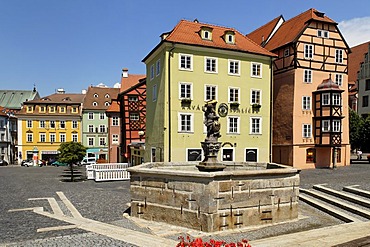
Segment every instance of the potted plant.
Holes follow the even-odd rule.
[[[230,105],[231,108],[238,108],[240,104],[237,102],[231,102]]]
[[[185,104],[190,104],[192,100],[191,98],[183,98],[182,97],[181,102]]]
[[[261,105],[257,103],[253,104],[252,103],[252,108],[255,109],[260,109],[261,107]]]

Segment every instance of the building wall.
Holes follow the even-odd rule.
[[[119,117],[120,115],[121,114],[117,113],[109,112],[111,113],[107,113],[108,117],[109,128],[108,131],[108,136],[109,150],[108,161],[111,163],[117,163],[121,162],[120,143],[121,138],[120,133],[120,127],[121,121]],[[113,125],[113,117],[118,117],[118,126]],[[113,141],[113,135],[118,135],[118,141],[116,142]]]
[[[363,116],[365,117],[369,115],[370,115],[370,102],[369,104],[370,98],[370,60],[369,56],[370,52],[370,44],[368,47],[368,51],[364,56],[363,62],[360,67],[360,70],[358,74],[358,102],[359,100],[358,107],[358,113]],[[366,103],[364,105],[364,98],[367,98],[367,106]],[[368,84],[368,86],[365,85]]]
[[[222,137],[218,140],[225,144],[225,148],[234,148],[234,161],[245,161],[245,148],[257,148],[259,162],[265,162],[269,160],[270,120],[270,80],[271,76],[270,65],[270,59],[262,56],[211,49],[200,48],[196,50],[189,46],[175,46],[170,57],[170,89],[168,89],[168,66],[162,65],[162,76],[150,81],[150,66],[160,58],[164,59],[161,52],[147,63],[148,116],[147,121],[146,158],[148,162],[151,148],[157,146],[164,149],[163,156],[164,160],[179,161],[187,161],[186,151],[190,148],[201,149],[201,142],[205,140],[204,113],[201,109],[205,102],[205,85],[217,85],[217,92],[216,97],[218,104],[225,103],[229,106],[229,116],[235,116],[240,117],[239,134],[227,134],[227,117],[220,119]],[[184,106],[179,98],[179,82],[192,83],[192,100],[190,106]],[[179,113],[190,113],[193,117],[193,130],[186,133],[179,131]],[[228,91],[230,86],[239,88],[240,96],[240,105],[238,110],[231,110],[228,101]],[[251,89],[261,89],[262,105],[259,112],[253,112],[250,101]],[[192,55],[193,67],[192,71],[179,70],[179,54],[187,54]],[[214,74],[204,72],[205,57],[216,57],[218,61],[218,72]],[[250,118],[252,117],[262,117],[262,134],[254,135],[250,134]],[[240,60],[240,75],[236,76],[228,74],[228,59]],[[251,62],[262,63],[262,78],[251,78]],[[152,94],[152,86],[157,83],[158,87],[158,99],[156,104],[151,104]],[[167,92],[170,92],[171,96],[169,102]],[[170,124],[168,119],[170,105]],[[169,134],[171,138],[171,143],[168,142]],[[171,158],[168,153],[169,147]],[[164,63],[167,64],[167,58]],[[220,151],[220,160],[222,159]]]

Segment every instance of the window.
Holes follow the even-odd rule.
[[[112,126],[118,126],[119,124],[119,117],[115,116],[113,117],[112,118]]]
[[[326,93],[322,94],[322,105],[330,105],[330,95],[329,93]]]
[[[217,87],[212,85],[205,85],[205,101],[215,100],[217,99],[216,94],[217,96]]]
[[[99,119],[101,120],[105,120],[105,118],[106,116],[104,112],[101,112],[99,115]]]
[[[252,106],[254,104],[261,104],[261,92],[260,90],[252,89],[251,92],[251,102]]]
[[[139,113],[135,112],[131,112],[129,118],[130,116],[130,121],[139,121],[140,118]]]
[[[72,113],[77,113],[78,111],[78,107],[72,107]]]
[[[27,128],[32,128],[32,120],[27,120]]]
[[[179,113],[178,122],[179,122],[178,131],[181,132],[193,132],[193,123],[192,125],[193,119],[193,114],[183,113]]]
[[[302,110],[311,110],[311,96],[303,96],[302,99]]]
[[[342,86],[343,79],[343,75],[341,74],[335,74],[335,82],[337,85]]]
[[[251,117],[250,124],[250,134],[261,134],[261,118],[259,117]]]
[[[45,112],[45,106],[40,106],[39,110],[40,109],[39,111],[43,113]]]
[[[161,68],[160,63],[161,65],[160,60],[157,60],[156,63],[156,76],[159,76],[160,74],[160,70]]]
[[[106,131],[106,125],[100,125],[99,127],[100,133],[105,133]]]
[[[33,107],[31,106],[27,106],[27,112],[33,112]]]
[[[105,106],[109,106],[111,104],[109,102],[105,102],[104,104]]]
[[[234,161],[234,149],[232,148],[223,148],[222,151],[222,161]]]
[[[50,128],[55,128],[55,121],[54,120],[50,120]]]
[[[363,96],[362,99],[362,107],[368,107],[369,105],[369,96],[365,95],[367,96]]]
[[[235,88],[229,87],[229,103],[239,103],[239,93],[240,89],[239,88]]]
[[[329,32],[326,30],[322,30],[318,29],[317,32],[317,36],[320,37],[325,38],[329,38]]]
[[[287,49],[284,50],[284,57],[288,57],[290,55],[290,51],[288,47]]]
[[[94,138],[92,137],[88,137],[88,146],[94,146]]]
[[[305,45],[304,46],[304,58],[307,59],[313,59],[313,45],[309,45],[307,44]]]
[[[228,60],[229,66],[229,74],[234,75],[240,75],[240,68],[239,70],[240,61],[236,60]]]
[[[248,162],[257,162],[257,149],[245,149],[245,161]]]
[[[61,105],[59,112],[60,110],[60,113],[65,113],[65,107],[62,107]]]
[[[192,70],[192,55],[180,54],[179,59],[180,59],[179,64],[180,65],[179,69],[184,70]]]
[[[60,136],[60,142],[66,142],[66,134],[65,133],[61,133]]]
[[[40,120],[39,123],[39,128],[45,128],[45,121],[44,120]]]
[[[252,63],[251,66],[251,75],[252,77],[256,77],[261,78],[262,76],[262,64],[260,63]]]
[[[33,134],[31,133],[27,133],[27,142],[33,142]]]
[[[332,104],[338,106],[342,105],[341,104],[341,94],[337,93],[334,93],[332,96]]]
[[[99,140],[99,145],[101,146],[105,146],[106,144],[106,138],[104,137],[100,137]]]
[[[94,106],[98,106],[98,103],[94,101],[92,104]]]
[[[112,144],[118,144],[119,140],[119,135],[117,134],[113,134],[112,137]]]
[[[136,96],[128,96],[128,101],[131,102],[137,102],[138,101],[138,97]]]
[[[99,96],[99,95],[95,93],[93,96],[95,97],[93,98],[98,98]]]
[[[234,35],[232,34],[227,34],[226,37],[226,43],[233,44],[234,44]]]
[[[157,148],[153,147],[151,149],[151,162],[156,162],[156,149]]]
[[[305,69],[304,72],[304,83],[312,83],[312,70]]]
[[[78,142],[78,134],[72,134],[72,141],[74,142]]]
[[[217,73],[217,59],[215,58],[206,57],[205,60],[205,72],[216,73]]]
[[[94,131],[94,125],[88,125],[88,131],[91,133],[95,132]]]
[[[306,150],[306,163],[314,163],[316,162],[315,157],[316,151],[314,150],[316,149],[310,148]]]
[[[46,142],[46,134],[44,133],[39,133],[39,141],[42,142]]]
[[[152,92],[152,100],[154,103],[157,99],[157,85],[155,85],[157,84],[153,85]]]
[[[92,112],[88,112],[88,120],[93,120],[94,118],[94,113]]]
[[[186,161],[201,161],[202,159],[202,149],[190,148],[188,149],[187,150],[187,156]]]
[[[150,80],[154,79],[154,65],[151,65],[150,68]]]
[[[55,106],[50,106],[49,109],[50,114],[51,113],[55,113]]]
[[[206,30],[204,30],[203,35],[204,35],[204,39],[210,39],[210,32]]]
[[[78,122],[74,120],[72,122],[72,127],[73,129],[77,129],[78,127]]]
[[[311,136],[312,131],[311,128],[311,124],[303,124],[302,130],[302,134],[303,138],[310,138]]]
[[[185,83],[181,82],[180,85],[180,90],[179,95],[180,93],[179,98],[182,99],[192,99],[192,84],[190,83]]]
[[[62,120],[60,122],[60,128],[64,129],[66,127],[65,122],[66,121]]]
[[[330,120],[322,120],[322,131],[325,132],[329,132],[330,130]]]
[[[239,125],[240,119],[239,117],[231,116],[229,116],[227,120],[228,130],[227,128],[227,133],[230,134],[236,134],[240,133],[239,129]]]
[[[366,91],[370,90],[370,79],[366,79],[365,84],[365,91]]]
[[[49,137],[51,143],[55,143],[56,141],[56,134],[55,133],[51,133],[50,132]]]
[[[341,130],[341,121],[339,120],[333,120],[332,125],[333,125],[332,127],[332,131],[335,132],[340,132]]]
[[[105,94],[105,98],[110,98],[110,96],[107,92],[107,94]]]
[[[341,49],[336,49],[335,56],[335,62],[338,63],[343,63],[343,50]]]

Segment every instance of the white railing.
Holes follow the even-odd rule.
[[[127,173],[127,168],[129,167],[129,163],[107,163],[103,164],[97,164],[87,165],[86,168],[87,179],[92,179],[96,181],[109,181],[126,180],[130,180],[130,175],[128,171]]]

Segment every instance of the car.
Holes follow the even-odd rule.
[[[4,160],[0,160],[0,166],[8,166],[8,162]]]
[[[69,166],[67,165],[69,164],[58,161],[54,161],[54,162],[50,164],[53,166],[57,166],[55,167],[64,166]]]
[[[25,166],[27,167],[34,166],[34,161],[32,160],[24,160],[21,162],[21,166]],[[38,166],[42,166],[42,164],[43,164],[41,160],[38,160]]]
[[[89,158],[85,158],[81,161],[81,165],[85,165],[96,164],[97,161],[95,157],[87,157]]]

